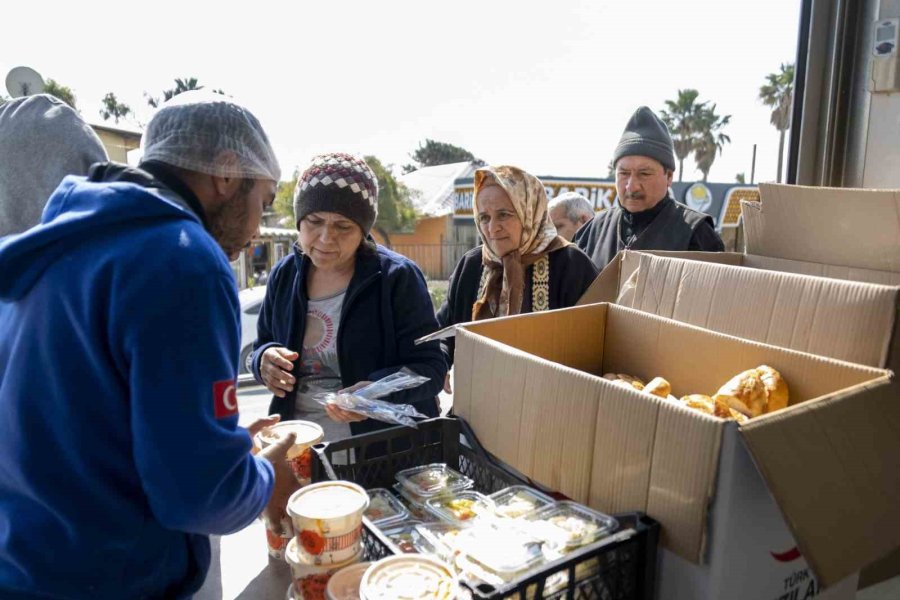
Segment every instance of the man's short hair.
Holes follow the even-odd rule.
[[[590,220],[594,215],[594,210],[591,204],[583,195],[573,192],[567,192],[558,196],[548,204],[548,211],[552,210],[558,206],[560,206],[564,208],[567,219],[574,223],[578,222],[579,218],[583,216]]]

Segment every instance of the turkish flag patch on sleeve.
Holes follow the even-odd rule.
[[[234,416],[238,414],[238,410],[236,390],[236,382],[233,380],[224,380],[213,383],[214,411],[216,419]]]

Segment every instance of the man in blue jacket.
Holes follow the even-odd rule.
[[[264,131],[250,111],[222,97],[190,91],[164,104],[148,125],[140,168],[101,162],[93,166],[87,178],[67,176],[49,199],[40,225],[0,242],[0,598],[189,598],[202,584],[210,563],[209,535],[238,531],[263,512],[275,518],[294,480],[283,458],[291,437],[263,455],[252,457],[249,432],[239,427],[235,388],[240,336],[238,295],[230,264],[255,236],[263,209],[273,201],[280,170]]]

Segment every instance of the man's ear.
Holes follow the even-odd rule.
[[[237,177],[222,177],[213,175],[209,175],[210,179],[213,188],[217,196],[222,197],[229,197],[234,194],[240,185],[241,179]]]
[[[230,196],[235,193],[241,183],[242,178],[237,175],[238,171],[237,168],[239,163],[237,155],[232,151],[226,150],[221,152],[216,156],[215,163],[217,171],[225,175],[212,175],[211,177],[213,188],[219,196]]]

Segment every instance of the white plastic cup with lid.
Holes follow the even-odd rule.
[[[360,600],[384,600],[388,598],[399,600],[454,600],[459,593],[457,574],[447,563],[427,555],[405,554],[387,557],[372,564],[364,573],[360,586]]]
[[[307,562],[315,564],[337,563],[347,560],[361,550],[362,517],[369,503],[369,496],[363,488],[353,483],[344,481],[327,481],[306,486],[293,494],[288,501],[287,512],[291,519],[301,554]]]
[[[362,551],[358,552],[349,559],[341,563],[315,564],[307,562],[300,549],[296,537],[288,543],[285,553],[285,559],[291,569],[293,597],[297,600],[324,600],[327,585],[332,575],[344,568],[359,562],[362,557]]]
[[[314,422],[299,420],[290,420],[277,423],[258,432],[255,437],[254,444],[262,450],[275,443],[288,433],[292,432],[296,434],[295,443],[288,451],[286,455],[296,478],[302,485],[308,485],[311,480],[311,471],[313,457],[311,447],[324,439],[324,431],[322,427]]]
[[[360,586],[362,578],[365,572],[372,563],[368,562],[363,562],[344,567],[334,573],[329,580],[326,589],[326,600],[360,600]]]

